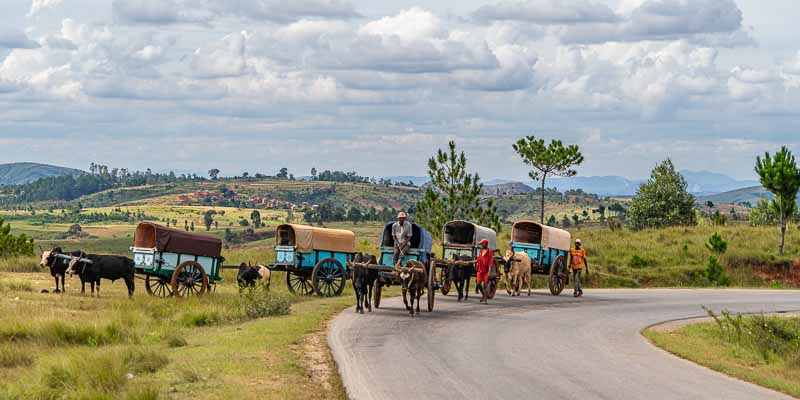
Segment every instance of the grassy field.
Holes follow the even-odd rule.
[[[348,289],[343,297],[326,299],[291,297],[283,286],[281,275],[275,277],[268,296],[279,305],[291,303],[290,315],[254,318],[245,311],[246,299],[242,299],[232,284],[221,285],[214,294],[201,299],[156,299],[139,292],[133,299],[126,298],[121,281],[106,287],[102,299],[78,295],[76,282],[70,282],[66,294],[43,294],[38,291],[52,286],[49,275],[38,273],[0,273],[0,365],[4,378],[0,384],[0,398],[28,398],[37,399],[68,398],[119,399],[189,398],[194,399],[231,398],[317,399],[345,398],[325,343],[319,337],[329,318],[352,303],[352,294]],[[228,281],[236,279],[226,271]]]
[[[655,329],[646,330],[644,334],[656,345],[674,354],[723,373],[776,390],[800,398],[800,317],[772,317],[759,315],[746,317],[720,316],[717,322],[691,324],[670,332],[662,332]]]

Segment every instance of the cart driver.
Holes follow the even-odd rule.
[[[494,264],[494,256],[493,251],[488,247],[490,242],[486,239],[484,239],[479,242],[479,248],[480,248],[478,256],[476,260],[476,286],[482,295],[480,302],[485,304],[488,303],[488,293],[489,273],[491,268]]]
[[[582,243],[580,239],[576,239],[574,248],[570,250],[570,265],[573,271],[574,291],[574,297],[580,297],[583,293],[580,282],[581,274],[582,271],[585,266],[587,278],[589,275],[588,262],[586,258],[586,253],[584,248],[582,248]]]
[[[403,259],[409,249],[412,236],[412,224],[406,221],[408,215],[404,212],[400,212],[397,217],[397,221],[392,226],[392,236],[394,240],[394,265],[402,264]]]

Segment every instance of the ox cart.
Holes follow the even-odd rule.
[[[322,228],[293,224],[284,224],[276,228],[275,264],[268,267],[274,271],[286,271],[286,283],[290,292],[305,295],[310,295],[315,293],[320,296],[329,297],[341,295],[345,287],[348,276],[348,262],[352,261],[355,251],[355,236],[352,231]]]
[[[445,224],[442,238],[443,258],[434,260],[434,265],[440,269],[440,290],[443,295],[447,295],[452,287],[454,277],[459,276],[463,279],[467,279],[475,274],[475,263],[480,251],[479,243],[483,240],[488,240],[488,246],[497,256],[497,235],[495,231],[468,221],[456,220]],[[495,262],[489,273],[489,282],[487,286],[487,298],[491,299],[495,296],[499,278],[498,267],[497,263],[499,259],[496,255]],[[463,277],[463,273],[469,276]]]
[[[401,284],[397,272],[397,267],[394,263],[394,250],[395,242],[391,232],[394,221],[385,225],[381,235],[380,246],[380,255],[377,259],[377,264],[358,264],[357,266],[377,271],[373,297],[373,304],[376,308],[380,307],[382,288]],[[432,252],[433,238],[429,232],[415,223],[411,223],[412,227],[412,235],[408,249],[400,262],[400,266],[406,266],[409,260],[415,260],[425,265],[427,280],[426,284],[427,302],[428,312],[433,311],[434,306],[436,285],[435,276],[435,268],[432,262]]]
[[[512,251],[527,253],[531,260],[532,274],[549,275],[548,284],[550,291],[553,295],[559,295],[569,282],[569,271],[567,261],[567,255],[570,249],[571,239],[570,233],[564,230],[544,225],[531,221],[516,221],[512,227],[510,247]]]
[[[221,255],[222,241],[215,237],[168,228],[151,222],[142,222],[137,226],[134,237],[134,242],[131,248],[137,276],[144,276],[146,292],[157,297],[170,297],[199,296],[216,288],[216,283],[221,281],[220,272],[224,259]]]

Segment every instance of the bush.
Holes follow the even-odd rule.
[[[181,321],[184,325],[192,327],[197,327],[214,325],[218,323],[222,320],[221,316],[217,311],[201,310],[203,311],[192,312],[186,313],[181,316]]]
[[[274,316],[289,315],[291,306],[291,297],[286,295],[275,293],[271,293],[263,284],[255,287],[244,289],[241,294],[241,304],[243,313],[247,318],[252,319]]]
[[[177,334],[170,334],[166,339],[166,340],[168,347],[174,348],[179,347],[183,347],[187,345],[188,343],[184,337]]]
[[[719,262],[716,256],[709,256],[705,271],[703,276],[710,282],[718,286],[727,286],[730,284],[730,280],[725,271],[723,266]]]
[[[42,344],[54,346],[63,345],[77,345],[98,346],[119,343],[131,338],[132,334],[117,323],[112,322],[104,326],[74,324],[61,321],[49,321],[41,325],[16,323],[0,326],[0,341],[12,342],[29,341],[35,341]]]
[[[761,314],[750,317],[744,317],[740,315],[732,316],[727,309],[722,310],[721,316],[717,316],[712,310],[703,307],[716,323],[721,337],[728,342],[754,351],[763,361],[770,363],[776,359],[784,359],[791,365],[800,359],[800,319],[794,318],[771,317]]]
[[[630,258],[629,265],[630,267],[639,268],[645,267],[651,264],[649,260],[647,260],[636,254],[635,254]]]

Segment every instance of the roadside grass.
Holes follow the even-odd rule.
[[[738,316],[724,315],[716,317],[718,322],[713,321],[687,325],[671,332],[664,332],[653,328],[643,331],[643,335],[657,346],[671,353],[717,371],[800,398],[800,317],[757,316]]]
[[[104,287],[103,297],[80,296],[76,281],[68,281],[66,294],[39,293],[39,289],[52,287],[50,275],[42,273],[0,273],[0,282],[29,281],[33,291],[0,291],[0,370],[5,375],[0,387],[0,398],[181,398],[204,399],[224,398],[313,399],[345,398],[345,394],[324,342],[314,351],[328,357],[323,361],[332,372],[322,383],[311,372],[309,361],[311,351],[303,346],[306,337],[324,330],[325,321],[354,302],[350,284],[342,296],[335,298],[298,297],[288,294],[281,273],[276,273],[268,293],[256,288],[251,300],[241,296],[233,284],[221,284],[215,293],[199,299],[149,298],[140,287],[133,299],[128,299],[120,281]]]

